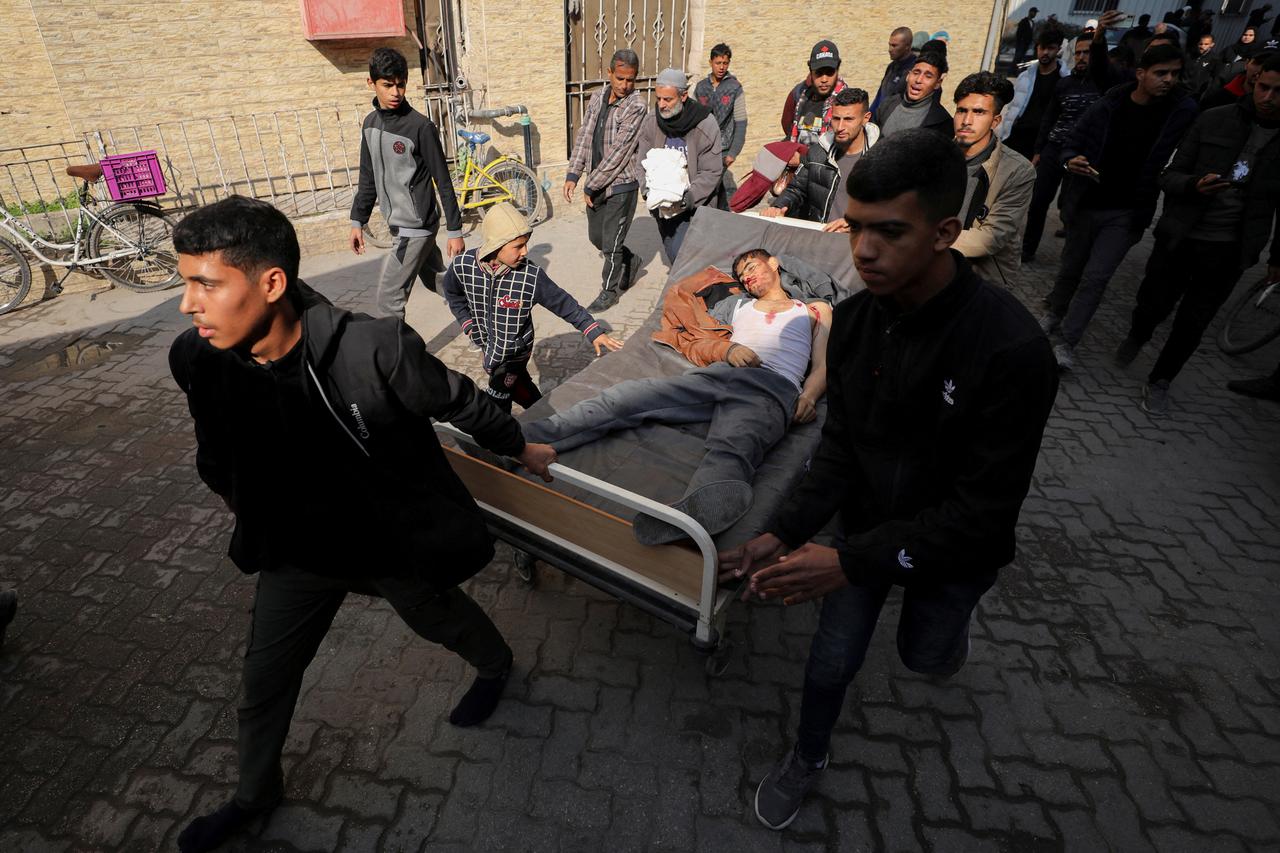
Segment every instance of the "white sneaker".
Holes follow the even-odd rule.
[[[1053,348],[1053,354],[1059,370],[1069,371],[1074,368],[1074,354],[1073,347],[1064,342],[1056,344]]]

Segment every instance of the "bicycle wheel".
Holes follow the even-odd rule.
[[[160,290],[179,284],[181,279],[177,272],[177,255],[172,243],[173,221],[157,208],[136,204],[121,204],[108,209],[94,226],[89,237],[90,257],[97,257],[128,249],[134,252],[95,265],[113,282],[129,289],[142,292]]]
[[[496,184],[501,184],[512,197],[514,205],[526,218],[531,226],[539,224],[545,219],[546,204],[536,174],[525,164],[512,160],[508,160],[488,169],[488,175]]]
[[[1252,286],[1230,307],[1217,339],[1218,346],[1225,354],[1238,355],[1256,350],[1280,335],[1280,282],[1268,282],[1265,277]]]
[[[0,314],[8,312],[21,304],[29,292],[31,281],[31,272],[29,264],[20,250],[10,242],[0,238]]]

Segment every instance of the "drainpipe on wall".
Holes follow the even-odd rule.
[[[467,110],[466,115],[470,118],[489,119],[519,115],[524,145],[524,162],[532,169],[537,170],[533,160],[531,133],[531,119],[527,107],[523,105],[513,105],[495,108]]]

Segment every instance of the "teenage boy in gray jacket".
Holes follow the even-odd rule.
[[[393,48],[379,48],[370,56],[368,85],[374,92],[373,111],[365,118],[362,129],[359,184],[351,210],[350,246],[357,255],[365,250],[362,228],[368,221],[376,199],[396,242],[384,261],[377,289],[376,306],[377,315],[402,317],[413,280],[420,278],[427,289],[436,290],[436,275],[445,269],[436,241],[440,215],[435,198],[438,192],[447,227],[446,251],[451,258],[464,250],[461,213],[452,188],[451,177],[435,123],[411,107],[405,97],[408,73],[405,57]]]

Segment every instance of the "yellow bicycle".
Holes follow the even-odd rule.
[[[547,219],[544,195],[535,172],[523,162],[502,154],[487,160],[482,159],[476,151],[492,139],[488,133],[458,129],[457,134],[465,142],[465,146],[460,146],[452,172],[452,183],[455,195],[464,215],[501,202],[509,201],[527,218],[531,225],[539,224]],[[367,241],[375,246],[386,248],[392,246],[393,238],[381,217],[376,217],[364,226]]]

